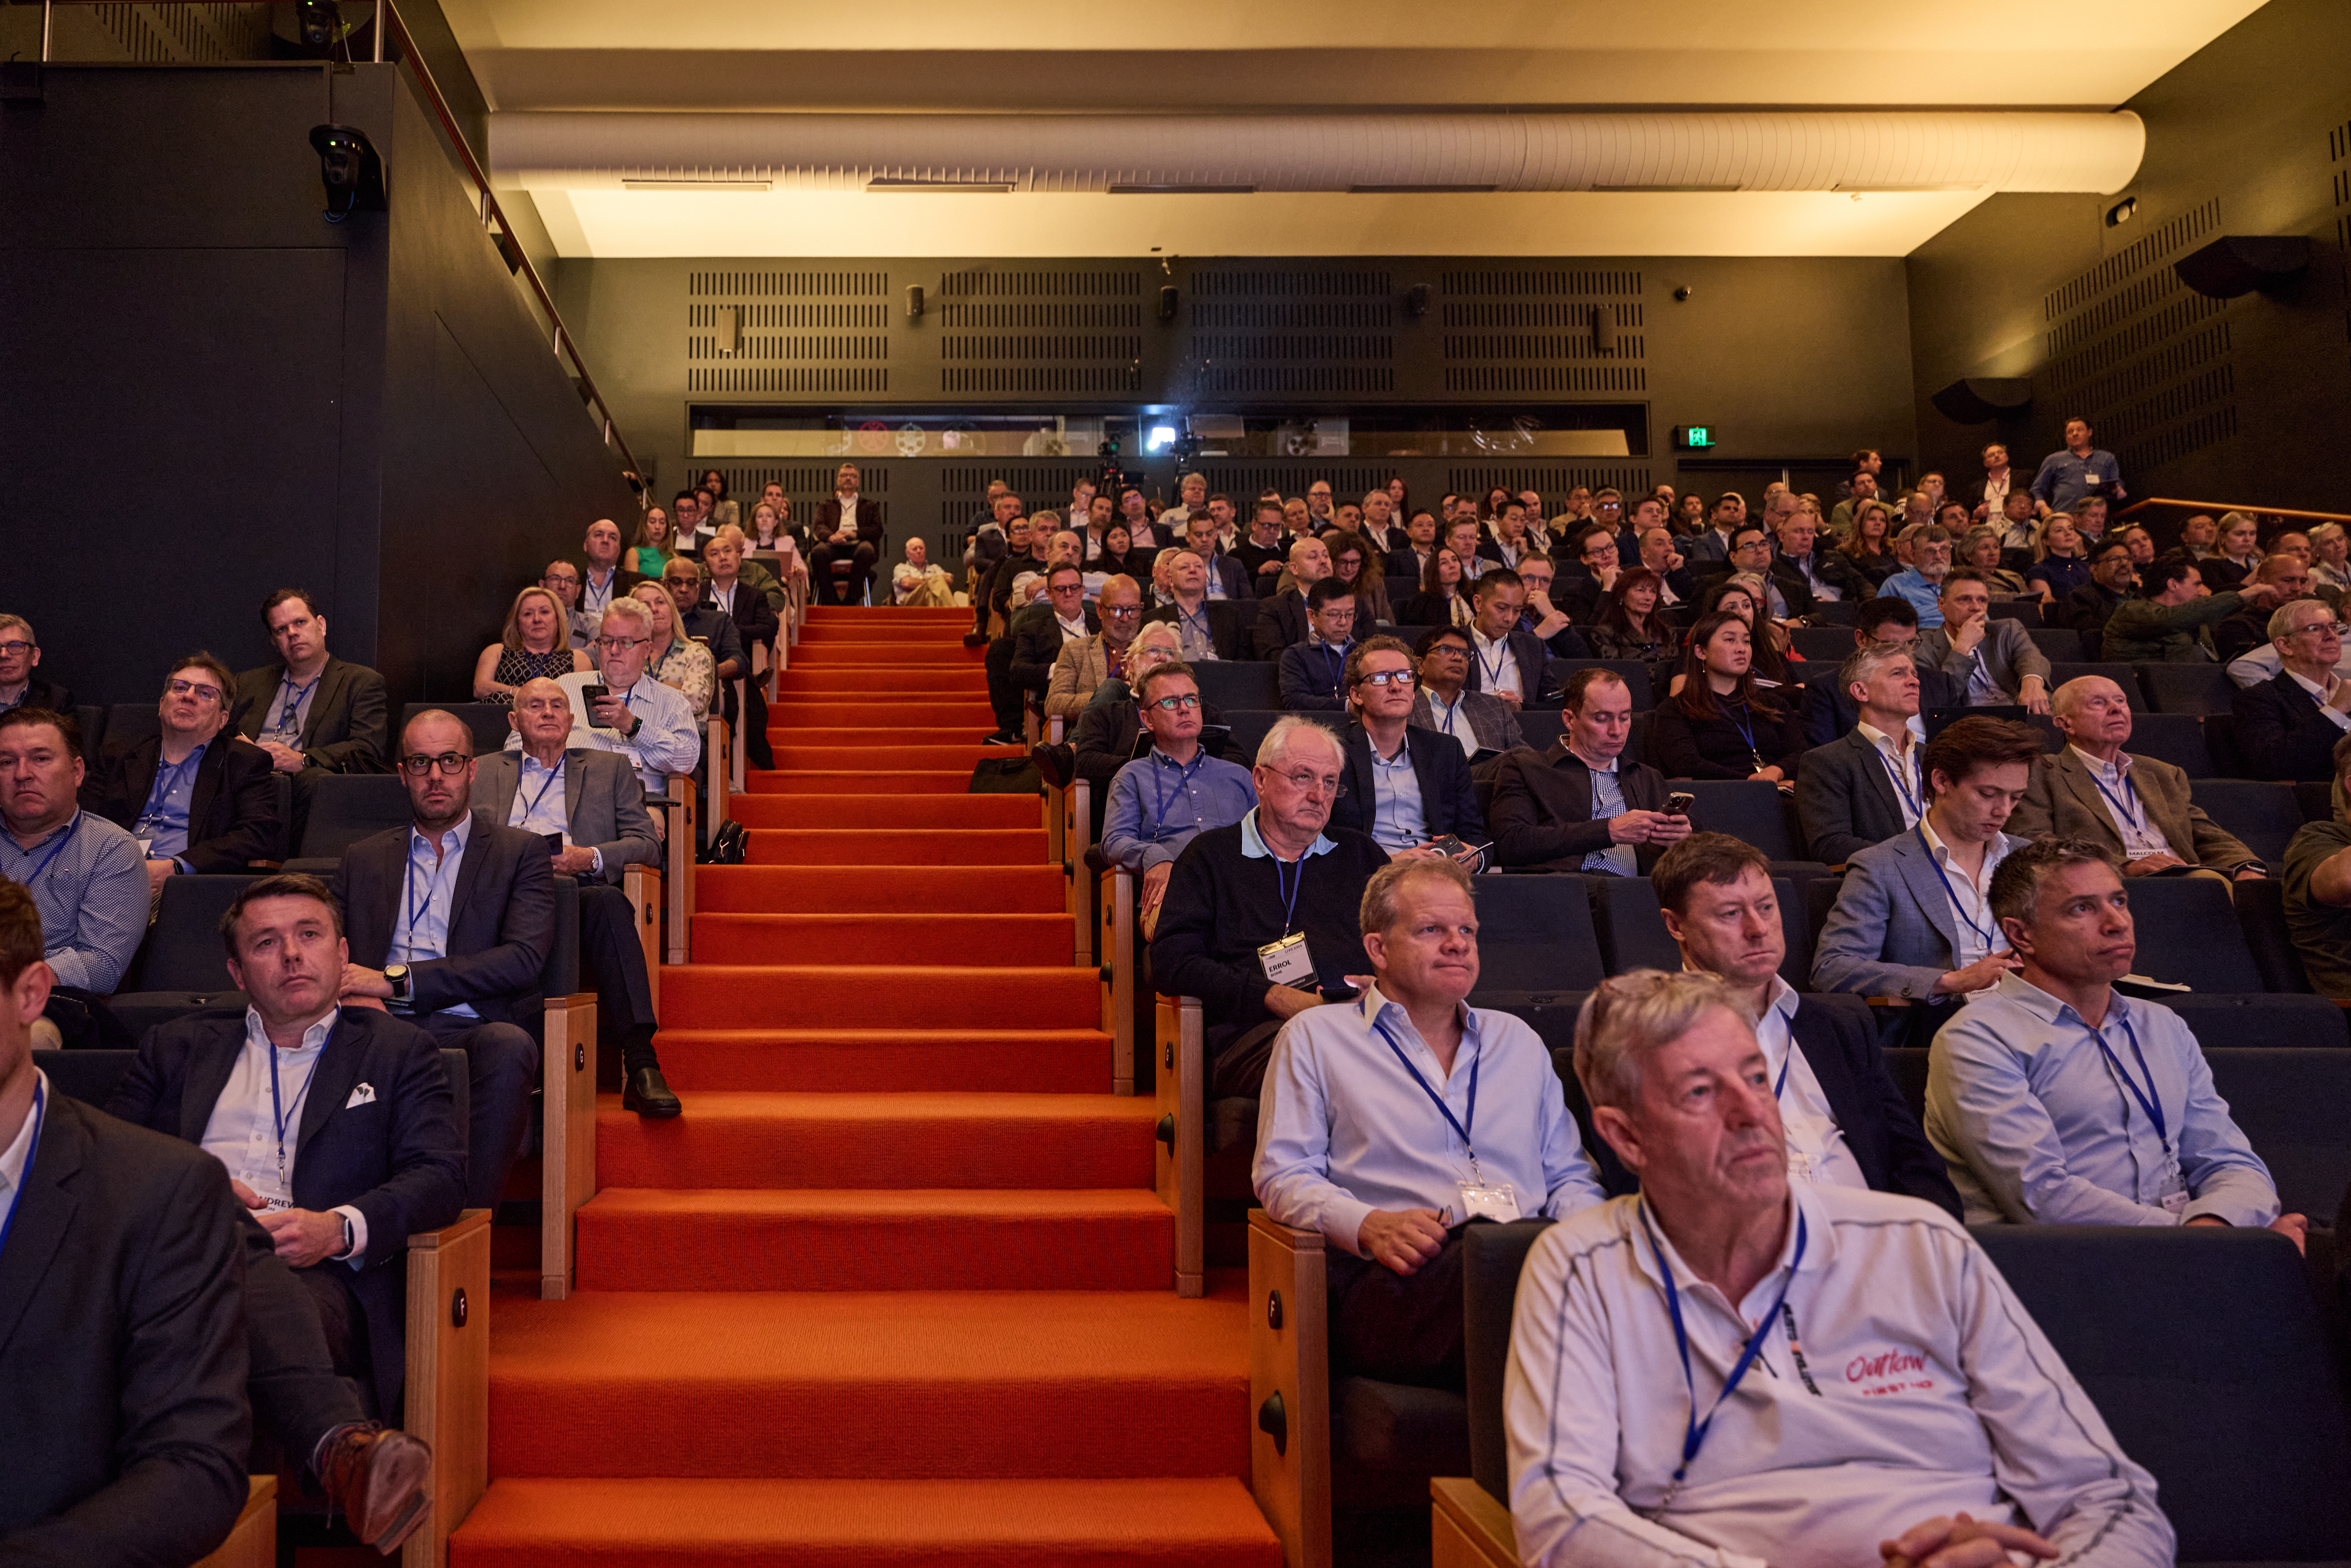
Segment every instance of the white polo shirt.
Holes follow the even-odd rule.
[[[1931,1517],[1960,1511],[2025,1525],[2052,1539],[2067,1564],[2167,1568],[2176,1545],[2149,1474],[2119,1449],[2100,1415],[1978,1245],[1941,1209],[1896,1195],[1794,1181],[1789,1187],[1806,1242],[1799,1261],[1792,1222],[1778,1266],[1735,1306],[1690,1271],[1635,1196],[1571,1215],[1537,1240],[1520,1280],[1505,1394],[1512,1515],[1525,1563],[1682,1568],[1876,1563],[1877,1544]],[[1660,1255],[1677,1288],[1699,1420],[1715,1410],[1705,1441],[1669,1506],[1652,1521],[1680,1462],[1692,1405],[1660,1271]],[[1714,1404],[1760,1318],[1779,1317],[1731,1398]],[[1786,1283],[1785,1313],[1770,1312]]]

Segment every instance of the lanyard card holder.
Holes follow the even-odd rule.
[[[1275,985],[1313,989],[1318,973],[1309,953],[1304,934],[1296,933],[1261,946],[1259,950],[1262,969],[1268,980]]]
[[[1458,1184],[1462,1198],[1462,1213],[1465,1219],[1483,1218],[1500,1223],[1510,1223],[1521,1218],[1513,1185],[1506,1182],[1488,1183],[1474,1179],[1464,1179]]]

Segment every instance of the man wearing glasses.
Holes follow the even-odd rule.
[[[163,881],[175,873],[242,873],[254,860],[283,859],[282,831],[268,753],[234,735],[224,735],[234,681],[225,665],[208,653],[182,659],[167,677],[159,704],[160,732],[124,747],[109,747],[80,788],[82,808],[129,831],[141,842],[151,894],[159,896]]]
[[[22,617],[0,612],[0,711],[21,706],[69,714],[73,709],[72,693],[66,687],[34,674],[42,656],[34,629]]]
[[[1415,648],[1419,677],[1408,721],[1409,725],[1443,733],[1460,744],[1466,758],[1475,758],[1480,751],[1505,752],[1526,744],[1515,709],[1496,696],[1465,689],[1472,656],[1469,634],[1463,629],[1447,626],[1425,632]]]
[[[621,753],[631,760],[648,795],[666,795],[670,774],[690,773],[700,758],[701,742],[691,706],[685,695],[646,674],[652,628],[650,612],[641,602],[624,598],[605,609],[599,635],[590,650],[599,664],[595,672],[569,674],[558,678],[570,706],[574,727],[569,746]],[[520,750],[520,737],[510,736],[506,750]],[[604,694],[591,703],[587,695],[592,688]],[[663,819],[654,816],[657,831]]]
[[[1139,700],[1141,722],[1154,738],[1150,752],[1123,767],[1113,780],[1102,845],[1105,858],[1141,878],[1137,913],[1147,940],[1155,934],[1158,914],[1176,857],[1201,831],[1238,822],[1259,801],[1249,771],[1206,752],[1198,746],[1204,712],[1194,673],[1180,661],[1156,664],[1142,678]]]
[[[2269,630],[2283,667],[2273,678],[2236,692],[2232,700],[2237,744],[2249,771],[2256,778],[2288,780],[2318,780],[2335,778],[2333,753],[2346,733],[2351,731],[2351,684],[2336,672],[2342,654],[2342,633],[2335,611],[2317,600],[2287,603],[2273,612]]]
[[[526,1027],[539,1009],[541,981],[553,938],[555,903],[550,858],[540,834],[495,822],[471,809],[476,769],[471,732],[451,714],[436,709],[418,714],[403,729],[397,767],[412,805],[412,823],[362,840],[344,852],[331,890],[345,916],[349,956],[339,991],[343,1003],[381,1007],[417,1024],[444,1048],[464,1050],[469,1060],[470,1099],[465,1207],[495,1208],[528,1124],[529,1097],[538,1072],[539,1047]],[[621,618],[608,611],[608,629]]]
[[[1343,678],[1344,699],[1355,720],[1342,735],[1348,762],[1331,820],[1336,826],[1364,831],[1394,858],[1449,856],[1472,872],[1481,868],[1489,841],[1467,759],[1458,747],[1426,728],[1416,734],[1407,720],[1415,706],[1417,681],[1411,652],[1397,637],[1379,635],[1369,638],[1348,655]]]
[[[568,560],[559,559],[549,563],[538,583],[556,596],[566,614],[569,645],[575,649],[588,649],[598,632],[598,615],[580,608],[582,582],[580,568]]]
[[[298,829],[304,798],[302,775],[314,772],[381,773],[388,768],[391,751],[388,694],[381,674],[331,656],[326,643],[328,623],[314,595],[303,589],[283,589],[272,594],[263,608],[265,623],[281,663],[242,672],[230,700],[232,713],[242,707],[240,731],[270,755],[277,770],[297,775]]]
[[[1100,632],[1063,643],[1050,671],[1043,706],[1046,716],[1074,719],[1090,704],[1103,683],[1124,673],[1125,660],[1142,620],[1142,590],[1132,577],[1121,574],[1109,577],[1102,583],[1095,608]]]

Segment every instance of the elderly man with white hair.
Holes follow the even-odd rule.
[[[1213,1099],[1255,1098],[1277,1030],[1284,1021],[1323,1001],[1325,991],[1350,995],[1364,956],[1356,913],[1366,883],[1389,855],[1368,835],[1328,824],[1346,764],[1341,742],[1332,731],[1309,720],[1288,716],[1276,722],[1258,751],[1252,776],[1259,804],[1234,824],[1200,832],[1183,851],[1170,877],[1152,948],[1154,980],[1162,994],[1198,997],[1204,1006],[1205,1046],[1213,1060]]]
[[[670,774],[691,772],[700,758],[701,738],[691,705],[683,693],[654,679],[647,670],[653,628],[652,612],[642,601],[623,596],[603,610],[599,634],[588,650],[598,664],[593,672],[567,674],[554,682],[564,691],[574,725],[566,747],[617,752],[630,759],[647,795],[667,795]],[[505,749],[523,750],[521,736],[510,733]],[[662,819],[653,818],[658,834]]]
[[[2005,1568],[2011,1550],[2094,1568],[2153,1568],[2172,1563],[2176,1542],[2148,1473],[2129,1458],[1980,1247],[1951,1216],[1917,1198],[1789,1177],[1778,1100],[1744,998],[1714,975],[1637,970],[1603,982],[1578,1019],[1575,1063],[1597,1130],[1641,1180],[1641,1192],[1572,1216],[1537,1239],[1520,1280],[1505,1392],[1511,1503],[1519,1555],[1528,1565],[1607,1564],[1612,1568],[1883,1562],[1889,1568]]]
[[[1470,1223],[1537,1214],[1562,1218],[1604,1199],[1546,1048],[1529,1025],[1510,1014],[1466,1004],[1479,975],[1479,922],[1468,873],[1448,860],[1423,858],[1394,862],[1372,875],[1361,901],[1359,925],[1374,982],[1356,1002],[1306,1010],[1279,1033],[1260,1103],[1253,1188],[1274,1220],[1322,1232],[1331,1240],[1329,1323],[1343,1365],[1383,1380],[1462,1386],[1464,1380],[1462,1237]]]
[[[893,603],[904,607],[953,607],[956,602],[955,591],[944,569],[927,560],[927,547],[923,538],[916,535],[905,541],[904,560],[893,569]]]

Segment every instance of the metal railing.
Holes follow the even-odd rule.
[[[2150,497],[2135,503],[2116,515],[2121,518],[2131,518],[2149,507],[2173,507],[2216,514],[2231,511],[2254,516],[2338,523],[2351,528],[2351,514],[2286,508],[2255,504],[2226,503],[2164,497]]]

